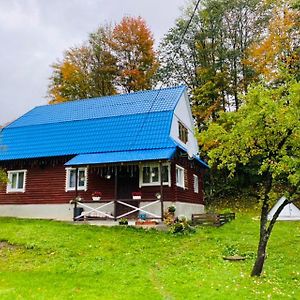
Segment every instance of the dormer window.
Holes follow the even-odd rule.
[[[178,122],[179,130],[179,138],[182,142],[186,144],[188,141],[188,129],[180,122]]]

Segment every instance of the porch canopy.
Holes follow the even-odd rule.
[[[124,151],[108,152],[85,154],[80,154],[76,156],[64,164],[67,166],[94,165],[99,164],[120,163],[133,162],[145,161],[158,160],[167,160],[171,159],[174,155],[176,151],[176,147],[169,147],[171,148],[151,149]]]

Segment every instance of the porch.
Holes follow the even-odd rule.
[[[123,218],[130,219],[150,219],[163,220],[165,195],[167,190],[168,196],[170,193],[171,169],[171,164],[165,161],[151,162],[135,164],[127,163],[104,165],[98,165],[78,166],[72,167],[73,175],[68,180],[72,181],[75,186],[75,198],[72,202],[74,205],[74,221],[87,220],[112,220],[117,221]],[[85,179],[79,176],[88,176],[89,185],[85,193],[82,192],[81,184]],[[83,168],[87,168],[89,172],[83,172]]]
[[[159,194],[156,199],[141,200],[129,199],[120,199],[92,201],[78,201],[74,202],[74,216],[73,220],[78,221],[99,220],[118,221],[124,218],[133,220],[138,219],[148,220],[147,219],[163,220],[163,213],[164,205]]]

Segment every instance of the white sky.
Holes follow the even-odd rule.
[[[0,0],[0,39],[1,43],[0,50],[0,125],[13,120],[35,106],[46,104],[46,96],[48,81],[51,71],[50,65],[58,59],[62,57],[63,51],[87,39],[88,33],[92,32],[101,24],[108,22],[119,22],[123,16],[139,16],[143,17],[154,34],[156,44],[174,23],[175,19],[181,14],[180,8],[186,4],[187,0],[55,0]]]

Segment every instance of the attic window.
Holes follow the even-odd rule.
[[[178,122],[179,130],[179,138],[182,142],[186,144],[188,141],[188,129],[180,122]]]

